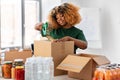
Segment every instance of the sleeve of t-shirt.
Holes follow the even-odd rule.
[[[81,30],[78,35],[77,38],[83,41],[86,41],[87,43],[87,41],[84,34],[82,30]]]

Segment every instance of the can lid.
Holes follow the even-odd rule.
[[[18,62],[22,62],[24,60],[22,59],[16,59],[13,61]]]

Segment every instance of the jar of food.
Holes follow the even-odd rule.
[[[113,75],[110,68],[106,68],[105,70],[105,73],[104,78],[105,76],[104,80],[113,80],[112,77],[113,79]]]
[[[15,79],[15,64],[13,62],[11,70],[11,78],[14,79]]]
[[[6,78],[11,78],[11,71],[12,65],[12,61],[5,61],[2,67],[3,73],[3,77]]]
[[[23,59],[15,59],[14,64],[15,62],[15,80],[24,80],[24,64]]]
[[[25,73],[24,75],[25,71],[24,73],[24,67],[22,66],[16,66],[15,71],[15,80],[24,80],[25,76],[24,77]]]

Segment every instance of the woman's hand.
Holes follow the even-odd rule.
[[[86,49],[87,47],[87,42],[77,39],[73,38],[69,36],[66,36],[60,39],[54,41],[56,42],[60,42],[69,41],[74,41],[74,44],[81,49]]]
[[[55,40],[55,42],[59,42],[70,41],[72,40],[72,37],[68,36],[66,36],[60,39]]]
[[[41,21],[39,24],[38,22],[35,26],[35,30],[42,30],[42,27],[43,23]]]

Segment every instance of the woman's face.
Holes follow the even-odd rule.
[[[59,13],[56,15],[56,18],[59,25],[64,26],[67,24],[63,15]]]

